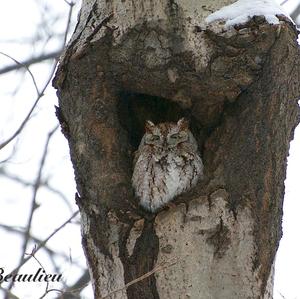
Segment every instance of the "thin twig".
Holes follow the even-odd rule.
[[[29,112],[23,121],[20,126],[11,137],[10,136],[7,140],[0,144],[0,150],[6,146],[14,139],[19,135],[24,128],[26,124],[30,118],[31,115],[33,111],[37,105],[41,97],[42,96],[38,96],[38,97],[31,108]]]
[[[55,269],[58,270],[58,268],[54,261],[53,256],[59,256],[67,260],[69,259],[69,256],[61,252],[57,252],[45,245],[43,248],[48,255],[52,262]],[[9,225],[1,224],[0,222],[0,228],[9,232],[21,235],[24,235],[25,228],[16,227]],[[43,241],[36,237],[31,234],[30,238],[34,243],[38,244],[43,243],[41,242]],[[79,267],[81,266],[75,261],[71,262]]]
[[[284,1],[280,3],[280,7],[281,6],[288,2],[290,0],[284,0]]]
[[[66,205],[71,213],[73,212],[73,209],[71,204],[67,197],[65,196],[63,192],[51,186],[47,180],[44,180],[40,182],[40,187],[43,187],[47,189],[51,192],[52,192],[61,198],[62,200]],[[0,176],[4,176],[6,178],[16,182],[23,185],[24,186],[29,186],[34,187],[34,183],[27,181],[24,179],[8,172],[6,170],[4,167],[0,167]],[[2,162],[1,160],[0,165]]]
[[[67,22],[66,31],[65,29],[66,34],[64,36],[63,43],[64,47],[66,45],[67,37],[70,27],[71,23],[71,19],[75,2],[71,1],[72,2],[69,2],[65,0],[65,1],[69,6],[70,7],[68,15]]]
[[[47,290],[47,292],[46,292],[42,295],[43,296],[38,299],[40,299],[44,298],[47,294],[51,292],[55,292],[62,293],[63,291],[59,289],[55,289],[54,288]]]
[[[40,99],[43,95],[44,91],[48,85],[49,83],[45,87],[41,92],[39,90],[34,76],[28,67],[15,59],[6,53],[0,52],[0,54],[1,54],[13,60],[18,66],[23,67],[24,67],[29,74],[32,79],[33,83],[37,93],[37,98],[33,105],[29,111],[25,118],[19,127],[11,137],[10,137],[5,141],[0,144],[0,150],[10,143],[10,142],[18,136],[24,128],[30,117],[33,111],[37,105]]]
[[[30,239],[30,231],[31,229],[33,216],[37,205],[36,202],[37,193],[39,189],[41,182],[42,174],[46,159],[47,156],[49,143],[53,135],[57,130],[59,126],[57,125],[54,129],[49,132],[44,148],[38,172],[33,188],[33,193],[30,210],[28,221],[26,226],[26,230],[24,233],[24,239],[22,247],[22,249],[20,257],[19,265],[21,265],[25,257],[24,256],[26,252],[27,246]],[[11,290],[14,284],[14,281],[12,280],[9,285],[8,290]],[[8,297],[4,299],[9,299]]]
[[[29,241],[30,235],[31,226],[34,212],[36,207],[36,198],[37,192],[40,186],[42,173],[43,168],[47,154],[48,145],[52,135],[57,130],[58,126],[56,128],[49,133],[45,146],[38,173],[35,183],[33,193],[29,218],[27,223],[26,230],[24,236],[24,240],[22,248],[22,253],[20,257],[20,261],[18,265],[11,273],[11,275],[16,275],[21,267],[33,256],[24,257],[27,246]],[[25,68],[29,73],[33,81],[35,88],[37,92],[37,97],[34,103],[29,112],[15,133],[5,141],[0,144],[0,150],[10,143],[13,140],[21,133],[31,116],[39,101],[44,94],[45,91],[51,81],[56,69],[57,61],[55,63],[50,73],[47,81],[41,91],[38,88],[35,79],[33,75],[27,66],[19,62],[15,59],[6,54],[2,53],[4,55],[10,58],[18,65]],[[40,243],[36,250],[37,251],[44,246],[48,240],[74,218],[78,213],[77,211],[69,220],[62,225],[49,236],[44,242]],[[62,47],[61,52],[65,46],[65,44],[69,30],[70,22],[72,16],[73,4],[71,6],[69,3],[70,8],[68,18],[67,26],[65,32]],[[14,283],[12,280],[6,291],[5,299],[9,299],[10,293]]]
[[[13,60],[18,67],[19,68],[25,68],[25,69],[29,74],[32,79],[34,85],[37,93],[37,96],[41,95],[39,90],[34,76],[28,67],[28,65],[22,63],[17,60],[11,56],[5,53],[1,52],[0,53],[1,55],[5,56],[10,59]]]
[[[38,258],[35,256],[36,250],[36,245],[35,245],[31,253],[27,254],[26,252],[25,255],[27,255],[31,257],[37,262],[47,276],[47,272],[45,268]],[[44,298],[48,293],[53,292],[53,291],[62,293],[62,291],[57,289],[49,289],[49,281],[46,281],[46,286],[44,294],[38,299],[40,299]]]
[[[32,73],[26,65],[22,65],[22,63],[4,53],[0,52],[2,54],[10,58],[15,61],[16,64],[21,65],[28,71],[34,83],[36,90],[38,94],[37,98],[26,117],[25,118],[14,134],[5,141],[0,144],[0,150],[6,146],[19,135],[24,128],[29,119],[42,96],[43,96],[46,89],[51,81],[56,69],[57,63],[58,65],[58,60],[56,60],[53,67],[51,71],[48,79],[42,90],[40,92],[37,86],[36,82]],[[72,1],[71,3],[67,3],[70,7],[68,15],[67,23],[62,45],[60,52],[62,52],[65,46],[72,16],[74,4]]]
[[[66,221],[56,229],[43,241],[37,246],[35,252],[38,252],[41,248],[45,248],[44,247],[49,240],[65,226],[69,223],[78,215],[79,211],[77,211]],[[23,259],[22,263],[17,266],[13,271],[11,271],[9,275],[13,275],[12,276],[17,274],[20,268],[32,258],[31,256],[26,257],[28,258]],[[18,299],[18,297],[12,297],[11,294],[12,294],[10,289],[4,289],[1,285],[3,281],[1,282],[0,283],[0,288],[4,290],[9,299],[15,298]],[[59,290],[54,290],[57,291],[61,291]]]
[[[300,4],[298,4],[296,8],[294,8],[293,12],[290,13],[290,16],[293,21],[297,24],[297,23],[296,21],[300,13]]]
[[[29,66],[34,64],[42,62],[47,60],[54,59],[58,59],[61,53],[61,49],[55,51],[44,54],[42,54],[36,57],[33,57],[29,59],[22,62],[19,62],[13,58],[6,54],[1,52],[1,54],[6,56],[13,60],[14,60],[15,64],[4,67],[1,69],[0,70],[0,75],[6,74],[6,73],[24,68],[28,71],[29,71]]]
[[[46,245],[47,242],[57,233],[65,226],[69,223],[78,215],[79,211],[76,211],[72,216],[56,229],[43,241],[36,247],[36,251],[34,252],[37,252]],[[16,275],[21,267],[31,259],[31,258],[29,255],[27,258],[23,259],[22,264],[18,265],[14,270],[9,273],[9,275]],[[0,284],[1,286],[1,282]]]
[[[126,284],[124,287],[117,289],[113,291],[101,298],[101,299],[105,299],[110,297],[116,293],[126,290],[128,287],[136,283],[145,279],[153,274],[161,271],[174,265],[178,262],[178,259],[176,257],[173,261],[169,261],[159,265],[155,267],[150,271],[135,279]]]
[[[21,133],[31,116],[39,101],[44,94],[44,92],[48,86],[51,81],[53,76],[56,69],[57,62],[56,62],[53,67],[52,71],[51,71],[48,79],[42,90],[39,93],[38,89],[36,89],[38,93],[37,99],[35,101],[33,105],[25,118],[22,122],[18,129],[12,135],[12,136],[7,139],[7,140],[0,144],[0,150],[6,146]],[[34,76],[33,78],[33,79],[35,83]],[[30,74],[32,74],[31,71]]]
[[[73,285],[68,287],[67,289],[63,290],[61,296],[57,297],[57,299],[59,298],[68,299],[74,299],[75,295],[80,293],[85,287],[87,287],[90,282],[90,278],[89,271],[87,270],[85,270],[83,274],[81,276]]]
[[[16,142],[13,147],[13,148],[10,153],[5,159],[0,161],[0,165],[5,163],[10,162],[10,161],[15,154],[16,154],[17,150],[17,146],[18,142]]]
[[[36,251],[36,245],[35,245],[31,253],[29,254],[25,253],[25,255],[31,256],[39,265],[45,273],[47,276],[47,272],[46,270],[42,264],[39,260],[35,255]],[[46,281],[46,287],[44,295],[40,298],[43,298],[47,293],[49,289],[49,281]]]
[[[10,299],[21,299],[10,291],[8,290],[7,290],[4,288],[0,286],[0,290],[1,290],[6,294],[8,294]]]

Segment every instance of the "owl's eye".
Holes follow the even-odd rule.
[[[146,144],[156,144],[160,142],[160,137],[159,135],[151,134],[147,134],[145,140]]]
[[[173,134],[169,137],[172,139],[176,140],[180,138],[181,137],[179,133],[174,133],[176,134]]]
[[[160,136],[158,135],[152,135],[150,138],[151,141],[158,141],[160,138]]]

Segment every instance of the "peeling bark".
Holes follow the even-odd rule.
[[[83,2],[78,24],[61,62],[54,81],[59,100],[57,114],[69,143],[78,191],[77,201],[82,217],[82,240],[93,283],[95,298],[101,298],[112,292],[111,298],[272,298],[273,262],[280,238],[286,159],[294,128],[298,122],[299,74],[299,51],[296,41],[297,34],[292,24],[284,21],[273,27],[257,16],[244,25],[225,30],[220,22],[203,29],[201,23],[208,14],[235,1],[203,1],[201,6],[198,1],[117,1],[87,0]],[[185,115],[191,120],[191,128],[196,138],[204,160],[205,178],[191,191],[178,197],[175,201],[176,207],[166,208],[158,214],[149,214],[138,206],[131,187],[132,159],[142,135],[145,120],[162,121],[174,121]],[[113,292],[125,287],[126,283],[175,258],[177,263],[118,292]]]

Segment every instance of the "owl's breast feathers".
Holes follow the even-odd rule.
[[[150,152],[137,152],[135,157],[136,161],[133,177],[133,185],[136,195],[140,200],[140,204],[145,208],[153,212],[165,205],[175,197],[193,187],[203,175],[203,166],[202,161],[197,152],[186,152],[175,148],[174,150],[167,152],[154,153]]]
[[[134,169],[132,179],[132,183],[136,196],[139,200],[141,206],[152,212],[156,211],[172,200],[178,195],[186,191],[195,186],[199,179],[203,177],[203,164],[197,148],[197,143],[191,132],[178,121],[178,124],[168,123],[160,124],[156,126],[152,123],[150,132],[146,132],[141,141],[139,148],[134,155]],[[181,135],[177,132],[182,132],[185,137],[188,130],[188,138],[181,141]],[[164,140],[170,140],[170,144],[161,141]],[[145,138],[147,133],[148,139]],[[176,143],[178,137],[179,141]]]

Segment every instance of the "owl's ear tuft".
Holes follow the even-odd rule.
[[[155,127],[154,123],[149,120],[146,120],[145,125],[145,131],[149,133],[152,132],[153,128]]]
[[[182,130],[185,130],[189,128],[189,122],[186,118],[182,118],[180,119],[179,119],[177,123],[178,127]]]

